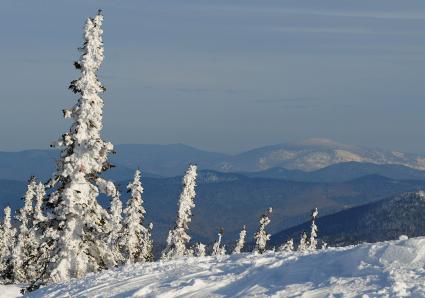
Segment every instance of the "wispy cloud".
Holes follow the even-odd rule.
[[[227,15],[232,14],[236,16],[249,15],[263,16],[292,15],[300,16],[300,15],[333,17],[354,18],[386,19],[399,20],[425,20],[425,8],[417,9],[417,5],[411,8],[404,2],[397,2],[401,4],[389,9],[386,1],[381,1],[381,5],[377,5],[373,8],[369,8],[370,6],[368,1],[358,1],[358,5],[353,1],[350,8],[349,3],[343,10],[341,4],[337,5],[327,5],[333,7],[328,9],[323,8],[316,5],[311,5],[307,8],[301,5],[289,7],[282,7],[282,5],[275,5],[261,1],[248,1],[238,5],[226,3],[204,4],[196,4],[173,6],[168,8],[164,7],[164,10],[171,9],[179,9],[188,13],[204,13],[210,15]],[[322,1],[326,3],[331,1]]]
[[[368,35],[391,36],[415,36],[419,34],[423,34],[423,32],[419,30],[415,32],[409,31],[392,31],[394,30],[389,31],[384,29],[378,30],[375,28],[357,28],[340,26],[336,27],[328,27],[320,26],[322,27],[314,26],[284,26],[265,26],[264,29],[273,31],[282,32],[307,33],[340,34],[363,35]]]
[[[252,100],[252,102],[265,103],[269,103],[273,104],[274,103],[308,103],[322,101],[322,100],[318,98],[306,97],[295,97],[293,98],[281,98],[269,99],[265,99],[259,100],[261,99]]]

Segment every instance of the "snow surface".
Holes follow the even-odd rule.
[[[20,294],[21,288],[20,286],[14,285],[0,285],[0,298],[8,298],[21,297],[22,295]]]
[[[406,239],[401,240],[331,249],[307,254],[292,252],[268,252],[262,255],[248,254],[215,257],[185,258],[169,261],[131,265],[97,274],[89,274],[86,278],[43,288],[30,294],[29,297],[235,297],[332,297],[408,297],[425,297],[425,237]],[[0,288],[0,294],[5,292]]]

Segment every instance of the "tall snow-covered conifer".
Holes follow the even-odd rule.
[[[40,228],[41,224],[46,221],[46,217],[43,213],[43,205],[45,201],[45,188],[43,183],[39,182],[35,188],[35,203],[33,213],[32,222],[32,226],[29,231],[29,235],[30,241],[33,245],[29,251],[27,260],[23,263],[23,269],[25,272],[26,282],[36,279],[39,275],[40,270],[42,263],[39,258],[39,254],[40,246],[44,237]]]
[[[37,184],[35,178],[31,177],[28,184],[24,199],[24,206],[19,211],[16,217],[17,221],[20,223],[18,233],[16,245],[13,252],[12,260],[14,279],[15,282],[26,282],[29,278],[29,272],[26,267],[38,244],[34,233],[31,232],[33,224],[33,203],[34,199],[37,194]]]
[[[116,193],[112,196],[110,212],[111,218],[110,225],[111,223],[111,229],[108,238],[108,242],[115,261],[117,264],[121,264],[124,262],[124,258],[122,254],[122,251],[120,243],[122,230],[122,203],[120,198],[120,194],[117,190]]]
[[[144,225],[144,216],[146,212],[143,206],[144,201],[142,195],[144,190],[141,181],[141,174],[140,170],[136,170],[133,181],[128,184],[127,188],[131,195],[130,199],[127,202],[127,206],[124,211],[124,218],[122,242],[125,257],[128,263],[143,262],[152,259],[149,252],[150,250],[151,240],[149,235],[149,231]]]
[[[11,210],[9,206],[4,209],[4,217],[1,234],[0,245],[0,271],[1,279],[6,282],[10,282],[13,281],[13,271],[12,258],[15,242],[16,229],[12,227],[11,220]]]
[[[233,251],[233,254],[239,254],[243,248],[245,244],[246,230],[246,226],[244,225],[242,230],[241,231],[239,235],[239,238],[237,242]]]
[[[183,179],[183,189],[180,195],[179,206],[175,228],[169,231],[166,247],[162,253],[162,259],[170,259],[183,256],[188,255],[188,250],[187,245],[191,237],[187,234],[189,226],[188,226],[191,221],[192,212],[191,209],[195,207],[194,200],[196,194],[195,190],[197,173],[197,165],[190,165]]]
[[[39,256],[41,264],[39,275],[32,283],[30,289],[36,288],[42,283],[65,281],[75,277],[82,277],[87,273],[101,270],[115,265],[115,261],[107,242],[107,236],[110,231],[110,214],[96,201],[100,192],[105,192],[109,197],[117,194],[113,183],[100,177],[100,174],[112,166],[108,161],[108,156],[113,150],[113,145],[101,139],[103,101],[100,95],[105,89],[97,78],[97,72],[102,63],[104,56],[102,37],[102,28],[103,17],[100,12],[95,17],[87,19],[84,30],[84,42],[80,59],[73,65],[82,72],[79,79],[72,81],[69,88],[80,96],[77,102],[71,109],[63,111],[64,118],[72,118],[73,123],[68,132],[64,133],[54,146],[62,149],[60,158],[57,163],[57,170],[47,185],[55,190],[50,194],[47,205],[49,217],[46,222],[42,225],[44,238],[39,251],[43,256]]]
[[[148,233],[146,234],[145,243],[144,249],[142,255],[144,256],[145,260],[149,262],[153,262],[154,260],[154,245],[152,236],[153,224],[154,223],[150,223],[148,227]]]
[[[267,233],[266,229],[265,231],[266,226],[270,223],[270,218],[269,218],[272,212],[272,208],[269,208],[266,213],[263,214],[260,219],[259,226],[259,230],[255,233],[254,238],[255,242],[254,253],[263,253],[266,249],[267,242],[270,238],[271,235]]]
[[[313,251],[317,249],[317,237],[318,229],[316,225],[316,221],[318,214],[318,210],[319,209],[315,208],[312,210],[311,219],[311,230],[310,237],[309,250]]]

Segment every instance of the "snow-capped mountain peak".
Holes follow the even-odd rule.
[[[359,162],[379,164],[395,164],[407,166],[416,169],[425,170],[425,156],[413,154],[404,153],[397,151],[384,150],[343,144],[328,139],[318,138],[313,138],[301,142],[289,143],[285,143],[263,147],[248,151],[230,158],[221,164],[218,170],[225,171],[260,171],[275,167],[280,167],[288,169],[311,171],[320,169],[334,164],[348,162]]]

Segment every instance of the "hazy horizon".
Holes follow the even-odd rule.
[[[180,1],[78,1],[68,2],[48,0],[34,2],[6,0],[0,4],[0,30],[4,46],[0,50],[1,108],[0,113],[0,151],[17,151],[35,148],[46,148],[69,127],[70,121],[61,118],[61,110],[72,106],[78,98],[67,90],[68,83],[79,75],[71,65],[79,56],[77,49],[82,43],[82,31],[85,18],[94,14],[100,6],[105,14],[104,31],[105,58],[100,77],[107,89],[105,94],[104,137],[115,144],[130,143],[166,144],[181,143],[208,151],[235,153],[266,145],[297,141],[315,137],[328,138],[342,143],[415,153],[425,152],[425,116],[425,90],[423,82],[425,73],[425,1],[376,0],[342,1],[335,0],[313,1]]]
[[[367,149],[374,149],[388,151],[399,151],[403,153],[412,154],[425,154],[425,152],[418,152],[404,151],[397,148],[386,148],[374,146],[365,146],[357,144],[351,143],[345,143],[330,139],[326,138],[314,137],[316,138],[309,138],[301,140],[291,140],[283,142],[278,142],[260,145],[253,147],[242,148],[241,150],[237,151],[233,151],[215,150],[194,145],[185,143],[120,143],[114,143],[114,146],[127,145],[137,145],[168,146],[179,145],[191,147],[199,150],[207,152],[224,154],[229,155],[236,155],[247,152],[257,149],[272,146],[286,144],[294,145],[295,144],[299,145],[314,142],[331,142],[336,144],[343,145],[366,148]],[[0,149],[0,152],[18,152],[36,150],[56,150],[55,148],[51,148],[49,145],[45,147],[36,147],[32,148],[16,149],[6,150]]]

